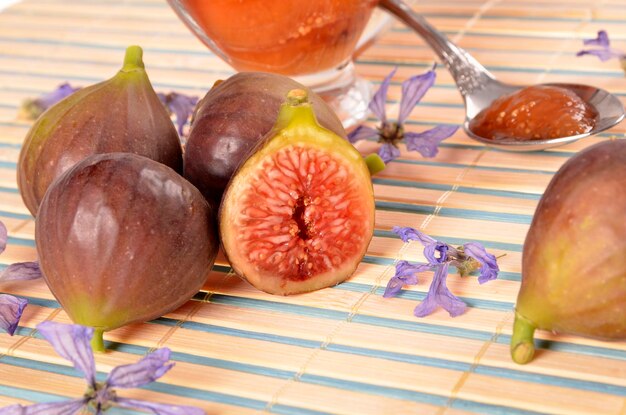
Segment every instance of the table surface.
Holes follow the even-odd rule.
[[[426,159],[402,147],[402,156],[373,179],[377,205],[375,234],[365,258],[351,279],[339,286],[300,296],[276,297],[257,291],[232,274],[221,254],[200,296],[160,319],[115,330],[106,336],[112,351],[96,357],[99,371],[108,372],[114,365],[131,362],[155,348],[165,346],[173,350],[174,369],[156,383],[142,390],[123,391],[122,395],[157,401],[200,406],[209,414],[451,414],[626,414],[626,342],[607,343],[571,336],[538,332],[539,350],[533,363],[521,367],[510,360],[509,347],[514,305],[520,282],[522,244],[538,200],[555,171],[576,152],[599,141],[624,137],[626,122],[599,136],[545,152],[520,154],[497,151],[478,144],[459,131],[442,145],[436,159]],[[21,143],[31,124],[16,118],[20,101],[46,93],[65,80],[80,87],[106,79],[116,72],[127,44],[142,44],[147,69],[157,92],[176,91],[203,96],[215,81],[234,73],[190,34],[163,0],[120,0],[96,1],[26,0],[0,13],[0,218],[9,228],[10,241],[0,264],[36,259],[33,237],[34,225],[16,189],[15,170]],[[616,60],[603,63],[593,57],[576,58],[584,38],[594,37],[598,29],[607,29],[616,48],[626,51],[626,3],[622,0],[448,0],[420,0],[417,9],[503,81],[524,84],[555,81],[588,83],[608,89],[625,101],[626,79]],[[83,380],[33,329],[41,320],[70,321],[42,281],[3,284],[2,291],[26,297],[30,301],[15,337],[0,333],[0,406],[81,396]],[[419,227],[439,239],[455,244],[476,240],[501,257],[501,278],[480,287],[476,277],[449,276],[448,285],[471,306],[466,313],[454,319],[441,310],[426,318],[415,318],[411,310],[424,297],[432,276],[423,277],[419,285],[408,287],[400,297],[386,300],[381,295],[398,259],[423,260],[420,245],[404,243],[389,231],[395,225]],[[387,109],[393,115],[397,109],[401,81],[432,66],[435,54],[416,36],[398,23],[357,59],[357,73],[377,84],[397,65],[396,83],[391,84]],[[407,129],[417,132],[438,123],[460,123],[463,118],[463,103],[444,67],[437,68],[438,81],[411,115]],[[373,140],[360,146],[365,153],[377,148]]]

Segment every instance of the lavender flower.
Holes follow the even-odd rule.
[[[398,143],[404,139],[408,151],[418,151],[423,157],[434,157],[438,151],[438,143],[451,136],[457,130],[458,126],[441,125],[429,130],[420,133],[404,131],[404,124],[414,107],[423,97],[430,87],[435,83],[436,73],[434,68],[423,74],[411,77],[402,83],[402,94],[397,122],[388,121],[385,106],[389,84],[396,71],[396,68],[385,78],[369,105],[369,109],[377,116],[381,123],[376,129],[362,125],[357,128],[348,135],[349,142],[354,143],[360,140],[378,137],[378,141],[382,144],[378,152],[379,156],[387,163],[399,157],[400,153]]]
[[[626,53],[623,52],[610,47],[610,41],[607,32],[603,30],[597,32],[597,37],[593,39],[586,39],[582,41],[585,46],[597,46],[597,49],[584,49],[578,52],[576,56],[592,55],[598,57],[602,62],[615,58],[619,60],[625,72],[626,72]]]
[[[424,245],[424,255],[428,262],[427,264],[414,264],[407,261],[399,261],[396,267],[396,273],[390,280],[383,296],[390,297],[397,295],[401,290],[403,285],[414,285],[418,283],[416,273],[434,269],[434,276],[425,299],[415,308],[414,313],[416,317],[424,317],[430,314],[440,305],[453,317],[460,315],[466,310],[466,304],[450,292],[446,284],[449,266],[454,265],[463,277],[480,268],[479,284],[497,278],[499,270],[495,256],[487,252],[481,244],[474,242],[470,242],[456,248],[435,239],[413,228],[407,227],[394,227],[393,231],[405,242],[416,240]]]
[[[0,327],[12,335],[14,334],[25,307],[28,301],[6,294],[0,294]],[[39,278],[42,276],[37,262],[24,262],[12,264],[0,273],[0,282],[16,280],[27,280]],[[0,220],[0,255],[6,248],[8,233],[6,226]]]
[[[183,138],[184,134],[184,127],[193,113],[195,107],[198,101],[198,97],[192,96],[188,96],[175,92],[171,92],[167,94],[159,93],[157,95],[170,114],[174,114],[179,135]]]
[[[111,371],[104,382],[97,382],[95,363],[90,341],[93,335],[93,329],[77,325],[62,324],[49,321],[44,321],[36,327],[42,335],[53,347],[60,356],[72,362],[74,367],[81,373],[87,382],[87,391],[81,398],[62,402],[42,403],[28,406],[14,405],[0,409],[0,415],[24,414],[71,415],[87,408],[99,415],[112,406],[116,406],[134,409],[144,409],[158,415],[199,415],[206,413],[198,408],[157,403],[119,397],[113,388],[131,388],[140,387],[150,383],[161,377],[173,367],[174,363],[168,363],[170,355],[170,350],[166,348],[159,349],[133,364],[118,366]]]
[[[21,113],[24,118],[32,120],[37,119],[46,109],[80,89],[73,87],[67,82],[59,85],[56,89],[49,93],[45,94],[38,98],[25,100],[22,104]]]

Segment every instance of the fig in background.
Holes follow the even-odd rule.
[[[345,139],[318,124],[305,90],[297,89],[289,92],[286,103],[282,105],[273,129],[258,145],[254,152],[237,170],[226,188],[221,204],[219,217],[220,235],[224,250],[235,272],[249,281],[253,286],[268,293],[285,295],[312,291],[340,283],[352,274],[365,254],[374,230],[374,197],[368,165],[358,151]]]
[[[146,73],[142,59],[142,49],[137,46],[129,46],[126,51],[124,63],[120,71],[111,79],[79,90],[51,107],[39,117],[26,136],[19,158],[17,173],[18,184],[23,201],[34,216],[49,185],[64,172],[88,156],[96,153],[127,152],[149,157],[182,173],[182,150],[177,132],[166,110],[153,89]]]
[[[553,178],[540,201],[525,241],[523,253],[522,282],[516,306],[516,315],[511,343],[511,354],[514,361],[522,364],[531,361],[534,354],[533,334],[536,328],[604,340],[626,339],[626,140],[615,140],[600,143],[580,152],[565,163]]]
[[[213,205],[218,206],[225,187],[236,169],[250,154],[257,144],[274,126],[281,106],[287,93],[293,89],[304,89],[304,86],[285,76],[258,72],[243,72],[235,75],[215,85],[199,103],[194,114],[193,122],[186,145],[184,159],[184,176],[198,188]],[[317,95],[308,91],[316,115],[321,125],[345,138],[345,132],[340,121],[330,107]]]
[[[51,185],[42,202],[36,222],[36,246],[44,278],[54,295],[74,322],[95,328],[94,349],[103,350],[102,333],[130,323],[151,320],[177,308],[197,293],[205,281],[217,255],[218,245],[214,213],[200,192],[171,168],[144,157],[127,153],[111,153],[90,156],[72,168]]]

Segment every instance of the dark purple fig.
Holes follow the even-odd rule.
[[[166,110],[151,86],[142,61],[142,49],[136,45],[127,48],[123,67],[114,77],[108,80],[79,90],[51,107],[39,117],[26,136],[19,158],[17,173],[17,181],[24,203],[31,213],[35,215],[48,186],[65,171],[88,156],[96,153],[127,152],[142,155],[162,163],[182,173],[182,151],[177,132]]]
[[[199,191],[171,168],[147,158],[129,153],[110,153],[90,156],[76,165],[51,185],[42,202],[36,222],[36,246],[43,275],[53,294],[74,322],[95,328],[94,349],[102,350],[102,332],[128,324],[154,319],[180,306],[198,292],[205,281],[217,255],[218,245],[214,213]]]
[[[213,205],[218,205],[225,187],[236,169],[248,156],[252,150],[274,125],[281,105],[290,90],[305,88],[290,78],[280,75],[255,72],[243,72],[235,75],[213,87],[197,106],[185,150],[184,161],[184,176],[197,187]],[[320,97],[308,91],[316,115],[321,125],[341,136],[345,136],[345,132],[339,119]]]
[[[605,340],[626,339],[626,140],[614,140],[597,144],[575,155],[560,168],[547,188],[539,203],[524,244],[522,270],[522,282],[516,306],[516,315],[511,346],[512,359],[518,363],[527,363],[532,359],[534,352],[533,336],[535,328]]]
[[[219,215],[220,235],[224,251],[234,271],[259,289],[272,294],[286,295],[311,291],[337,284],[348,278],[355,270],[365,253],[373,234],[375,212],[373,191],[368,166],[358,151],[344,138],[320,126],[317,122],[306,92],[302,89],[289,91],[288,100],[281,108],[275,126],[233,176],[223,196]]]

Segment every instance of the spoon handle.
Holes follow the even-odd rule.
[[[379,0],[379,6],[392,14],[405,23],[424,39],[440,58],[451,74],[459,90],[464,98],[471,93],[489,83],[494,81],[494,77],[477,61],[467,52],[450,41],[447,37],[432,26],[421,16],[414,11],[406,4],[401,0]]]

